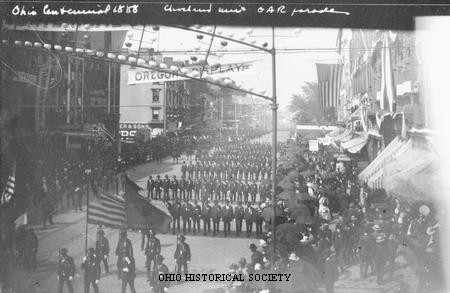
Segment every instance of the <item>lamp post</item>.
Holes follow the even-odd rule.
[[[255,93],[250,90],[244,90],[240,89],[240,91],[264,98],[271,101],[272,117],[272,206],[273,210],[272,227],[272,265],[275,265],[275,260],[276,232],[275,234],[276,225],[275,221],[276,217],[276,177],[277,155],[277,112],[278,108],[276,92],[276,60],[275,37],[275,28],[272,24],[272,49],[267,49],[267,43],[265,43],[261,46],[259,46],[239,40],[233,39],[232,36],[227,37],[220,34],[216,34],[216,26],[211,34],[211,32],[200,31],[200,29],[192,28],[185,26],[174,26],[171,27],[203,34],[211,36],[212,38],[219,38],[225,40],[221,42],[222,46],[226,46],[228,40],[239,44],[257,49],[268,53],[271,55],[272,71],[272,97],[267,97],[263,95]],[[208,57],[211,49],[212,39],[207,54]],[[218,84],[220,86],[229,88],[229,86]],[[201,73],[200,78],[203,77]]]

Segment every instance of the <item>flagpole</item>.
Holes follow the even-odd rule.
[[[86,217],[85,236],[85,253],[87,253],[88,239],[88,225],[89,207],[90,188],[90,174],[91,170],[90,169],[86,169],[85,172],[87,180],[86,202]]]

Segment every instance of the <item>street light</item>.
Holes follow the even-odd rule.
[[[269,53],[271,56],[272,62],[272,97],[270,98],[260,94],[253,93],[251,89],[241,91],[265,98],[271,101],[272,117],[272,184],[272,203],[273,207],[272,230],[272,264],[275,265],[275,255],[276,235],[275,231],[276,227],[275,219],[276,215],[276,175],[277,153],[277,112],[278,108],[276,92],[276,60],[275,37],[275,27],[272,25],[272,48],[269,50],[267,41],[260,46],[255,45],[256,41],[252,40],[248,43],[243,40],[236,40],[233,33],[228,34],[227,36],[223,36],[220,34],[210,33],[209,28],[207,32],[203,31],[196,27],[193,28],[181,26],[171,26],[173,27],[198,33],[202,33],[214,37],[222,38],[221,45],[223,47],[227,46],[227,41],[231,41]],[[247,30],[247,34],[251,34],[251,30]],[[235,88],[239,90],[241,89]]]

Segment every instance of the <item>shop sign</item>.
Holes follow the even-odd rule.
[[[319,150],[319,145],[318,140],[309,140],[309,151],[314,152],[320,151]]]
[[[163,72],[157,71],[141,68],[136,68],[128,70],[128,85],[147,83],[165,82],[170,81],[185,80],[189,78],[178,75],[179,74],[186,75],[180,72],[182,71],[174,72]],[[218,75],[226,77],[235,74],[248,70],[255,61],[249,61],[251,62],[234,63],[213,65],[211,66],[205,66],[204,69],[200,66],[190,66],[184,67],[190,70],[194,70],[195,69],[199,71],[204,70],[204,72],[210,75]]]

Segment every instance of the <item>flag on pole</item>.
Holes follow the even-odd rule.
[[[0,199],[0,204],[2,205],[8,203],[11,199],[14,193],[15,189],[15,179],[16,163],[14,163],[11,175],[9,176],[4,190]]]
[[[14,221],[15,225],[16,230],[18,227],[23,225],[24,226],[28,224],[28,220],[27,213],[26,211],[25,213],[21,215]]]
[[[91,224],[101,225],[112,228],[122,228],[126,226],[125,202],[122,198],[104,193],[103,191],[99,191],[98,197],[93,199],[88,203],[87,222]]]
[[[338,101],[340,93],[340,88],[343,65],[342,63],[330,64],[321,64],[317,63],[316,65],[317,69],[319,96],[321,107],[323,108],[334,107],[338,107]]]
[[[156,201],[148,202],[138,193],[142,189],[127,176],[125,180],[125,201],[127,220],[128,227],[134,229],[153,229],[162,233],[168,233],[172,218],[167,208],[162,202]]]
[[[383,48],[381,54],[381,86],[380,107],[382,110],[386,110],[393,113],[393,105],[396,93],[395,92],[394,78],[390,51],[388,33],[385,32],[383,40]]]

